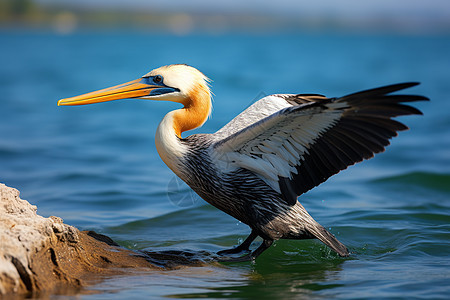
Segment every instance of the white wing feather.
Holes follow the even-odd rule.
[[[214,147],[218,159],[230,166],[248,169],[258,175],[275,190],[280,191],[278,181],[279,177],[291,178],[293,174],[297,174],[296,166],[300,165],[304,154],[308,152],[309,145],[313,143],[324,132],[339,120],[343,112],[342,107],[346,105],[342,103],[328,103],[321,107],[310,103],[298,106],[292,106],[283,99],[271,96],[271,101],[278,98],[278,106],[282,108],[276,112],[251,124],[243,129],[237,131],[216,143]],[[239,117],[245,118],[245,110]],[[280,101],[286,102],[283,108]]]

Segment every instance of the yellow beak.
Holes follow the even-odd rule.
[[[150,95],[152,90],[159,88],[162,86],[148,84],[144,82],[143,78],[141,78],[119,85],[74,97],[62,99],[58,101],[58,106],[63,106],[84,105],[115,100],[131,98],[137,98]]]

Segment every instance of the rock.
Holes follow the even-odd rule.
[[[42,293],[51,293],[59,290],[78,289],[86,285],[100,274],[109,275],[126,273],[135,268],[146,268],[150,270],[168,268],[176,268],[182,265],[197,265],[202,263],[194,258],[192,254],[174,251],[164,253],[158,252],[138,252],[124,249],[108,237],[91,231],[81,232],[74,227],[64,224],[62,219],[54,216],[45,218],[37,214],[37,207],[19,198],[19,191],[0,183],[0,296],[10,294],[25,294],[29,296],[35,296]]]

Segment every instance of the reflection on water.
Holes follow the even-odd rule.
[[[175,269],[171,271],[154,271],[150,273],[143,270],[137,271],[135,276],[119,277],[111,278],[95,286],[89,290],[113,293],[117,296],[127,296],[131,293],[135,296],[145,296],[149,294],[174,298],[252,298],[256,296],[264,298],[276,299],[286,297],[311,296],[320,291],[343,286],[339,283],[328,283],[338,281],[345,259],[325,257],[309,260],[293,262],[294,256],[284,260],[267,260],[246,264],[238,263],[220,264],[214,261],[205,266]]]

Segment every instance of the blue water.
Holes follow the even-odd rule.
[[[79,295],[83,299],[116,299],[154,297],[197,298],[240,298],[280,299],[305,296],[312,298],[449,298],[450,285],[450,36],[353,35],[337,34],[291,34],[279,35],[245,34],[176,36],[146,33],[79,33],[63,36],[51,32],[3,31],[0,37],[0,181],[21,191],[21,197],[38,206],[38,212],[45,216],[56,215],[80,229],[95,230],[111,237],[127,248],[146,250],[181,250],[214,252],[238,244],[249,232],[247,227],[205,203],[188,188],[180,183],[158,157],[154,144],[154,132],[164,114],[178,107],[175,103],[127,100],[77,107],[56,107],[57,100],[135,79],[156,67],[172,63],[188,63],[198,68],[213,80],[214,106],[212,117],[198,132],[214,132],[258,98],[271,93],[320,93],[330,96],[337,96],[382,85],[407,81],[421,81],[421,85],[407,91],[428,96],[432,102],[414,104],[424,112],[424,116],[410,116],[401,118],[412,130],[400,133],[386,152],[371,160],[350,168],[299,198],[315,219],[328,228],[354,253],[349,259],[339,258],[317,241],[279,241],[254,263],[212,264],[174,271],[140,272],[130,276],[106,278],[90,288],[98,293]]]

